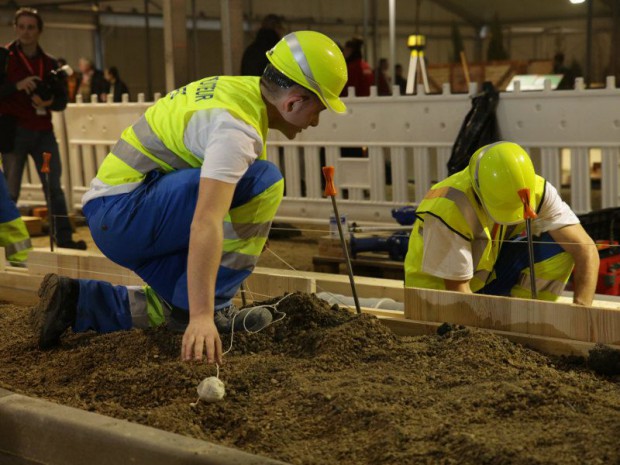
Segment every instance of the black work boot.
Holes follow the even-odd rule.
[[[59,344],[60,338],[65,331],[74,324],[76,319],[79,290],[79,284],[77,280],[48,273],[43,279],[38,292],[40,300],[33,308],[31,314],[31,321],[35,334],[38,338],[38,347],[43,350],[49,349]]]
[[[75,240],[68,240],[70,241],[62,242],[58,242],[57,245],[60,248],[66,248],[80,250],[86,250],[87,248],[86,242],[83,240],[73,241]]]

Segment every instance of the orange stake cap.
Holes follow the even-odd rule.
[[[51,156],[52,156],[50,152],[43,152],[43,162],[41,170],[42,173],[50,173],[50,164]]]
[[[324,195],[327,196],[333,197],[337,195],[337,190],[334,184],[334,174],[335,170],[333,166],[326,166],[322,168],[322,171],[326,181],[326,187],[325,185]]]
[[[536,212],[531,208],[530,203],[530,188],[523,188],[518,191],[518,194],[524,206],[524,219],[533,219],[537,218]]]

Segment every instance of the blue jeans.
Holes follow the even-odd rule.
[[[54,215],[55,231],[54,236],[57,244],[61,245],[72,241],[72,231],[68,216],[66,201],[61,185],[61,161],[58,146],[53,131],[34,131],[18,127],[16,131],[14,146],[12,153],[3,154],[3,162],[4,172],[12,200],[16,203],[19,198],[24,169],[29,155],[33,158],[43,187],[48,209]],[[51,197],[48,198],[47,180],[45,174],[41,172],[44,151],[51,153],[49,180],[50,184],[49,192]]]

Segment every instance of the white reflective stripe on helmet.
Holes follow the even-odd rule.
[[[320,95],[322,100],[329,105],[324,95],[320,86],[315,80],[305,54],[303,51],[295,33],[291,33],[284,37],[284,38],[303,74],[312,88]]]

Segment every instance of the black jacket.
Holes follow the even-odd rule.
[[[262,28],[258,30],[255,40],[245,50],[242,58],[241,69],[241,75],[252,76],[261,76],[268,63],[266,52],[272,48],[281,39],[277,32],[271,29]]]

